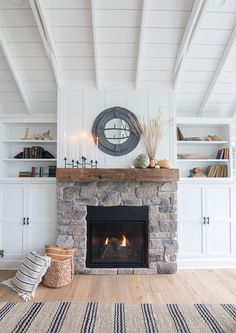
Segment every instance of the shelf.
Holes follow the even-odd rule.
[[[186,163],[191,162],[211,162],[224,163],[229,162],[229,159],[177,159],[177,161],[182,163],[182,162]]]
[[[54,177],[3,177],[5,178],[0,178],[0,183],[37,183],[56,183],[56,178]]]
[[[214,145],[229,144],[229,141],[177,141],[178,145]]]
[[[234,179],[230,177],[181,177],[180,180],[180,182],[189,183],[196,183],[200,182],[200,183],[204,182],[213,183],[217,182],[220,183],[233,183],[234,181]]]
[[[5,140],[2,142],[7,143],[30,143],[37,144],[35,143],[40,144],[53,144],[57,143],[57,140]]]
[[[20,159],[10,158],[8,159],[3,159],[4,162],[55,162],[58,160],[56,159]]]

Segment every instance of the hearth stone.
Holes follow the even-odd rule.
[[[177,239],[177,216],[176,212],[177,200],[177,182],[158,183],[160,182],[135,182],[131,181],[117,182],[63,182],[57,181],[58,218],[57,237],[57,245],[61,247],[77,247],[77,251],[75,257],[75,273],[86,274],[169,274],[177,272],[177,263],[176,263],[178,248]],[[120,268],[116,269],[110,268],[106,269],[102,268],[86,268],[87,232],[87,224],[86,220],[87,210],[87,205],[100,206],[149,206],[149,238],[148,261],[148,268]]]

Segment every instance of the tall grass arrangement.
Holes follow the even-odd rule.
[[[150,161],[154,159],[155,159],[158,148],[160,141],[162,138],[166,133],[171,124],[171,122],[166,120],[163,116],[163,112],[162,114],[161,109],[160,107],[156,116],[150,119],[146,119],[144,116],[140,119],[139,120],[133,119],[132,120],[136,130],[142,138],[145,149]]]

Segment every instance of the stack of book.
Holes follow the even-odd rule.
[[[207,176],[210,177],[228,177],[228,169],[227,165],[211,165],[213,166],[208,166],[207,171]]]
[[[218,150],[217,157],[215,158],[220,159],[229,159],[229,148],[226,148]]]
[[[45,167],[32,167],[32,170],[31,177],[56,177],[56,166],[49,166]]]
[[[40,146],[32,146],[31,148],[27,148],[29,147],[23,149],[23,158],[26,159],[40,159],[44,158],[44,148]]]

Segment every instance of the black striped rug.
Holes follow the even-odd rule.
[[[23,333],[27,332],[36,333],[90,333],[94,332],[111,333],[176,333],[236,333],[236,305],[225,304],[213,305],[206,305],[202,304],[188,305],[166,304],[168,305],[142,304],[137,305],[115,304],[109,305],[94,303],[60,302],[29,303],[0,303],[0,333]]]

